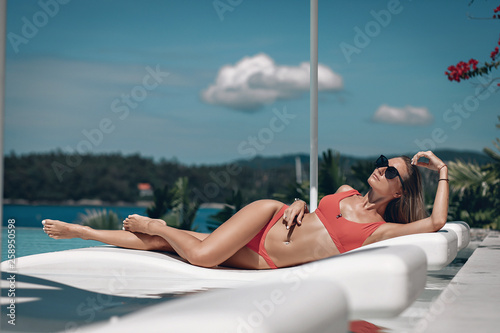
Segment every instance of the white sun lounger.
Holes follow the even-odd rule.
[[[295,291],[278,282],[264,283],[244,286],[236,289],[213,291],[188,296],[149,307],[107,323],[84,327],[78,331],[84,333],[99,333],[118,332],[122,333],[151,332],[171,332],[186,333],[199,332],[218,333],[222,332],[297,333],[307,332],[328,333],[344,333],[348,331],[348,305],[347,300],[341,288],[331,281],[310,279],[302,281]]]
[[[431,271],[439,270],[445,267],[454,260],[459,250],[467,246],[469,242],[470,236],[469,226],[464,222],[448,222],[440,231],[432,233],[426,233],[403,236],[390,239],[367,245],[350,251],[354,252],[365,249],[397,245],[414,245],[420,247],[425,253],[427,257],[427,269]]]
[[[300,287],[303,282],[313,279],[323,279],[339,285],[345,292],[349,305],[349,311],[353,318],[366,317],[389,317],[396,316],[410,305],[425,287],[427,264],[426,255],[420,248],[412,245],[400,246],[395,245],[362,250],[325,259],[294,267],[271,270],[241,270],[222,268],[204,268],[191,265],[175,256],[157,252],[133,250],[105,246],[40,254],[18,258],[17,263],[18,273],[45,279],[87,290],[110,295],[141,297],[158,297],[166,293],[188,293],[200,290],[238,288],[250,283],[263,282],[276,282],[292,291]],[[2,269],[8,270],[8,262],[3,262]]]
[[[465,222],[461,221],[452,221],[454,222],[450,222],[446,223],[442,230],[445,230],[454,232],[457,236],[457,245],[458,251],[459,251],[467,247],[470,241],[470,229],[469,225]]]

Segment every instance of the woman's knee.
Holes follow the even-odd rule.
[[[184,258],[187,260],[193,265],[197,266],[210,268],[219,265],[224,261],[218,259],[214,252],[210,250],[203,246],[199,246],[190,250],[187,256],[189,258]]]

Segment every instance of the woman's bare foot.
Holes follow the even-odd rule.
[[[50,237],[54,239],[61,239],[80,238],[84,239],[84,233],[89,227],[84,226],[77,224],[73,224],[55,220],[46,219],[42,221],[43,227],[44,232]]]
[[[155,226],[166,226],[166,222],[161,220],[156,219],[152,219],[148,217],[142,216],[135,214],[128,216],[123,222],[123,229],[127,231],[133,232],[137,232],[151,235],[155,235],[152,229]]]

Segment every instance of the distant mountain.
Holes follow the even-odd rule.
[[[233,163],[250,168],[260,169],[264,170],[289,166],[294,166],[295,164],[296,157],[299,157],[302,164],[303,168],[308,170],[310,161],[309,161],[309,154],[299,153],[280,156],[264,157],[266,156],[257,156],[252,159],[246,160],[238,160]],[[493,162],[491,158],[482,152],[474,151],[462,151],[447,149],[433,151],[434,153],[444,161],[455,161],[460,160],[466,162],[476,163],[482,165]],[[374,161],[379,156],[357,157],[341,154],[341,160],[343,165],[350,166],[354,164],[358,161]],[[405,154],[411,158],[414,152]],[[321,161],[321,152],[318,157]]]
[[[476,163],[480,165],[488,164],[494,161],[490,157],[482,152],[470,151],[445,150],[439,150],[434,153],[444,161],[453,161],[460,160],[469,163]]]
[[[301,162],[303,166],[307,165],[308,167],[310,158],[308,154],[302,154],[293,154],[274,157],[257,156],[252,159],[246,160],[243,159],[235,161],[235,163],[242,166],[251,168],[256,169],[270,169],[279,168],[285,166],[295,166],[296,157],[299,157]]]

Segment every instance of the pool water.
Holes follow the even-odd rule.
[[[41,228],[15,228],[15,237],[10,238],[15,240],[15,248],[11,247],[10,255],[15,255],[15,258],[36,254],[80,248],[104,245],[103,243],[96,241],[77,239],[64,239],[56,240],[48,237]],[[9,255],[8,248],[8,242],[9,236],[7,227],[2,227],[2,261],[7,260]],[[15,253],[11,252],[13,248]]]
[[[12,245],[15,245],[15,258],[34,254],[103,245],[103,243],[95,241],[76,239],[67,239],[55,240],[50,238],[43,232],[41,222],[43,218],[53,218],[68,222],[73,223],[78,219],[79,214],[85,213],[85,209],[100,209],[104,208],[115,211],[122,218],[131,214],[140,214],[144,215],[145,207],[119,207],[71,206],[42,206],[4,205],[2,235],[2,252],[1,261],[8,259],[8,240],[11,239],[11,254],[12,252]],[[220,209],[210,208],[200,208],[197,213],[193,223],[193,229],[199,232],[209,232],[206,222],[210,215],[217,213]],[[8,220],[14,220],[15,232],[8,233]]]

